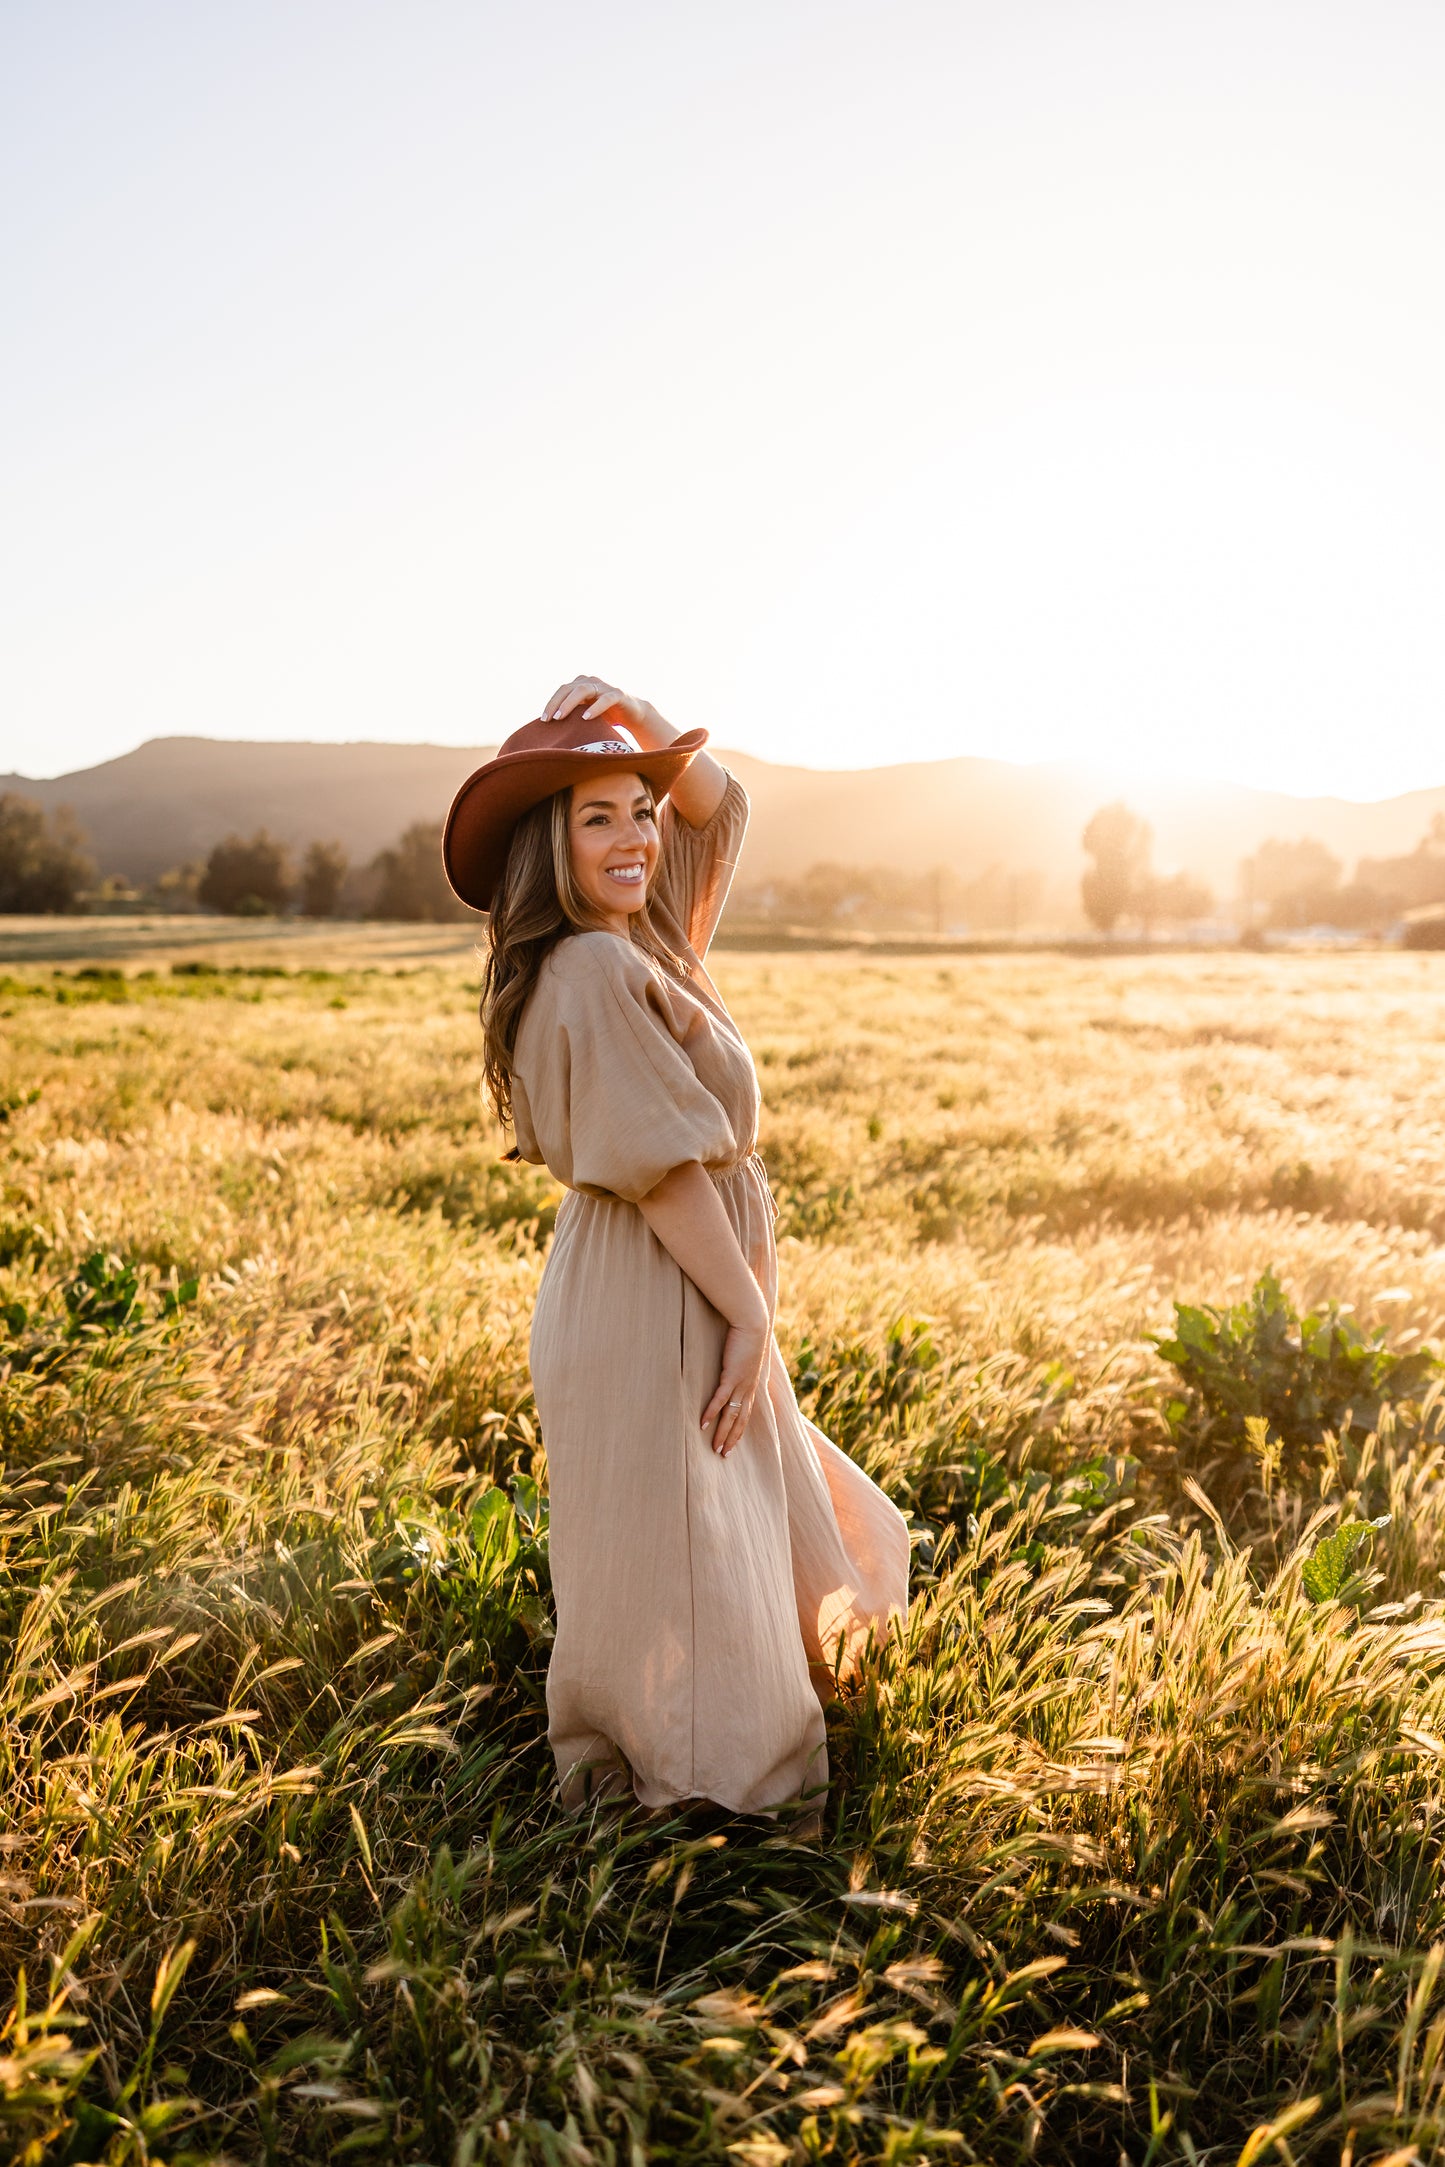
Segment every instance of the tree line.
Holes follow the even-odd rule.
[[[0,914],[53,914],[92,908],[206,909],[233,916],[270,917],[292,912],[314,920],[339,916],[438,922],[460,921],[475,916],[452,895],[441,867],[441,822],[415,822],[364,867],[354,867],[340,842],[318,839],[310,843],[297,864],[288,846],[262,829],[246,838],[233,833],[216,844],[205,859],[180,864],[139,890],[113,875],[100,881],[83,833],[67,807],[50,814],[36,801],[9,791],[0,795]]]
[[[1374,933],[1400,918],[1445,905],[1445,813],[1436,813],[1414,851],[1394,858],[1360,858],[1352,880],[1345,881],[1343,863],[1319,840],[1269,841],[1240,866],[1241,901],[1251,920],[1279,928],[1326,924]]]
[[[41,805],[13,792],[0,794],[0,913],[57,914],[73,910],[95,876],[95,866],[86,851],[84,837],[69,808],[62,807],[48,819]]]
[[[1046,890],[1044,876],[1035,868],[1010,868],[995,862],[969,876],[943,865],[912,869],[886,865],[861,866],[822,860],[793,877],[737,882],[728,905],[730,923],[752,927],[956,934],[962,931],[1017,932],[1036,920]]]
[[[99,881],[82,830],[67,807],[48,815],[38,802],[12,792],[0,794],[0,913],[52,914],[86,908],[207,909],[228,915],[456,922],[475,916],[452,895],[441,868],[441,822],[416,821],[365,866],[353,866],[339,841],[314,839],[296,861],[287,845],[265,832],[225,837],[201,860],[177,866],[140,891],[114,876]],[[1046,884],[1039,870],[992,864],[968,875],[952,867],[906,868],[819,862],[793,878],[738,884],[729,911],[734,923],[838,930],[1015,933],[1038,921]],[[1342,862],[1317,838],[1269,839],[1240,863],[1236,914],[1246,937],[1316,925],[1374,934],[1418,913],[1423,924],[1406,932],[1419,946],[1431,943],[1432,911],[1445,915],[1445,814],[1437,813],[1415,851],[1396,858],[1362,859],[1347,883]],[[1084,915],[1098,931],[1111,935],[1126,925],[1147,936],[1162,927],[1203,923],[1217,908],[1209,888],[1191,873],[1155,871],[1151,826],[1118,800],[1093,814],[1081,838],[1089,864],[1080,884]]]
[[[1376,935],[1416,912],[1423,919],[1445,904],[1445,813],[1437,813],[1414,851],[1396,858],[1360,859],[1353,881],[1343,881],[1344,864],[1317,838],[1269,839],[1239,865],[1237,911],[1245,935],[1321,926]],[[1085,829],[1082,844],[1092,862],[1081,880],[1081,898],[1087,918],[1100,932],[1111,933],[1123,922],[1132,922],[1146,935],[1161,921],[1196,922],[1209,916],[1215,906],[1207,888],[1188,873],[1156,874],[1152,866],[1152,832],[1147,822],[1118,801],[1097,811]],[[1416,944],[1429,945],[1428,930]]]

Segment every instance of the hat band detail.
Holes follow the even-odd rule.
[[[635,743],[615,738],[607,740],[591,742],[574,748],[578,753],[601,753],[628,752],[641,750]]]

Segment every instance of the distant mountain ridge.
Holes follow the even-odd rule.
[[[818,861],[924,869],[942,864],[970,877],[992,866],[1042,873],[1051,914],[1077,917],[1082,827],[1099,805],[1121,795],[1155,827],[1157,865],[1197,872],[1225,899],[1234,893],[1238,863],[1268,837],[1319,837],[1351,870],[1361,856],[1386,857],[1412,851],[1445,803],[1445,785],[1372,803],[1258,791],[1237,785],[1145,779],[1122,791],[1116,778],[1083,766],[1030,766],[972,757],[860,770],[819,770],[778,766],[747,754],[722,752],[753,799],[743,877],[754,882],[796,876]],[[53,779],[0,776],[0,790],[14,790],[51,807],[68,804],[85,830],[101,871],[143,882],[188,859],[203,858],[223,835],[265,828],[298,850],[315,838],[340,840],[356,864],[365,864],[413,821],[441,819],[457,786],[491,749],[392,744],[231,741],[181,737],[154,739],[115,759]]]

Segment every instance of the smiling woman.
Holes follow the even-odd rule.
[[[567,1804],[621,1792],[655,1809],[698,1797],[737,1811],[793,1812],[802,1831],[816,1827],[827,1782],[823,1705],[907,1602],[908,1533],[901,1515],[860,1469],[802,1417],[773,1334],[777,1287],[772,1198],[756,1147],[760,1098],[752,1059],[703,962],[734,871],[748,815],[741,784],[652,708],[590,678],[562,688],[458,793],[444,840],[448,874],[462,897],[491,913],[483,1012],[486,1078],[499,1114],[515,1126],[514,1156],[545,1165],[566,1185],[535,1310],[529,1353],[549,1472],[557,1633],[548,1674],[549,1732]]]
[[[652,787],[638,773],[624,772],[603,783],[574,785],[570,794],[568,836],[573,875],[580,893],[612,929],[630,938],[629,916],[642,907],[660,855],[656,808]]]

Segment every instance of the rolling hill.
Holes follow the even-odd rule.
[[[458,783],[487,755],[487,749],[377,743],[244,742],[188,737],[151,740],[119,758],[53,779],[0,776],[0,784],[52,807],[68,803],[86,831],[101,869],[144,881],[187,859],[202,858],[222,835],[263,827],[298,848],[315,838],[340,840],[356,864],[365,863],[414,820],[441,818]],[[1087,767],[1031,766],[969,757],[857,770],[817,770],[773,765],[746,754],[723,754],[751,792],[754,810],[745,866],[753,881],[795,874],[820,861],[927,868],[943,863],[968,878],[994,865],[1045,876],[1047,911],[1055,920],[1076,918],[1081,829],[1096,807],[1121,793],[1117,781]],[[1250,790],[1241,786],[1153,779],[1123,793],[1155,825],[1157,865],[1189,868],[1225,897],[1233,894],[1238,861],[1267,837],[1317,836],[1351,868],[1360,856],[1389,856],[1412,850],[1445,802],[1445,786],[1369,803]]]

